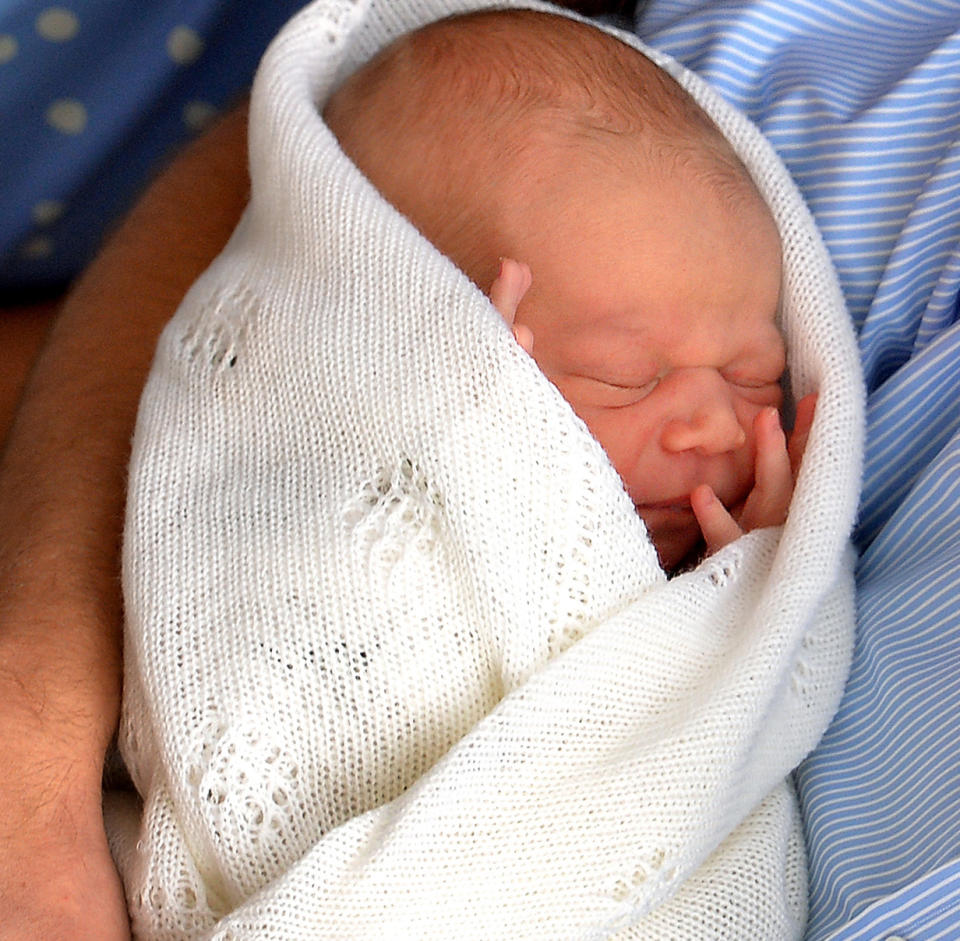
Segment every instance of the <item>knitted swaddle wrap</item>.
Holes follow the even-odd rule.
[[[668,580],[616,473],[581,421],[518,345],[485,296],[387,204],[341,152],[318,112],[341,79],[393,38],[439,17],[486,5],[472,0],[318,0],[291,21],[268,51],[255,83],[250,117],[251,203],[226,250],[192,289],[163,335],[141,408],[134,446],[125,547],[126,671],[120,746],[144,802],[109,801],[108,823],[138,937],[154,939],[469,938],[779,938],[799,934],[805,905],[802,842],[786,776],[820,737],[839,699],[852,643],[852,577],[847,540],[857,502],[863,395],[852,332],[826,252],[786,172],[755,128],[683,68],[645,50],[688,87],[737,148],[776,215],[784,243],[783,323],[794,395],[819,390],[817,414],[787,524],[745,536],[685,575]]]

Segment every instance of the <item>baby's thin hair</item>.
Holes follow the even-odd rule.
[[[587,127],[606,132],[630,134],[664,134],[672,138],[683,132],[717,133],[713,125],[685,91],[667,74],[641,53],[596,27],[566,17],[525,10],[477,12],[433,23],[412,37],[453,87],[495,109],[516,109],[517,117],[545,111],[552,117],[572,116]]]
[[[732,194],[748,176],[719,131],[686,91],[643,54],[594,26],[564,16],[525,10],[477,11],[438,21],[394,42],[345,82],[328,104],[323,115],[344,149],[380,190],[437,245],[450,254],[450,246],[480,246],[489,235],[473,206],[490,204],[511,173],[536,173],[536,160],[518,160],[543,145],[568,144],[601,157],[605,171],[612,171],[610,146],[624,140],[633,165],[664,169],[677,165],[692,167],[721,184],[727,176]],[[456,258],[469,274],[470,258]]]
[[[671,139],[720,137],[713,124],[680,85],[644,55],[595,27],[563,16],[524,10],[497,10],[470,13],[440,20],[400,39],[378,55],[345,86],[353,93],[353,103],[336,102],[327,114],[337,120],[333,110],[346,106],[355,118],[364,104],[385,96],[392,100],[392,109],[409,123],[423,117],[436,127],[440,119],[462,125],[475,121],[502,131],[517,127],[515,122],[541,118],[552,122],[572,120],[579,129]]]

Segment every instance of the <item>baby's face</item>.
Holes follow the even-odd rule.
[[[754,419],[765,406],[780,406],[785,347],[775,323],[781,280],[780,242],[773,220],[760,198],[747,187],[733,197],[680,166],[646,181],[589,172],[560,163],[544,172],[507,226],[506,253],[529,264],[534,282],[519,306],[515,321],[533,332],[533,357],[602,445],[623,480],[665,567],[677,566],[700,542],[700,529],[690,507],[690,493],[698,484],[707,483],[727,507],[734,510],[747,496],[754,479]]]

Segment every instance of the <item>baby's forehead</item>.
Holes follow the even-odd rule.
[[[603,177],[582,177],[571,170],[562,189],[551,191],[570,207],[548,227],[526,220],[516,242],[534,272],[529,315],[535,342],[546,355],[555,343],[559,368],[586,373],[634,370],[655,376],[666,362],[688,365],[773,364],[782,360],[782,341],[777,328],[782,270],[779,233],[768,208],[754,189],[731,199],[712,179],[674,174],[652,181],[627,174],[618,181]]]

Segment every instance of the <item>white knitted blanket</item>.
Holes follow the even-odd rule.
[[[794,395],[820,390],[816,419],[786,526],[751,533],[678,578],[667,579],[617,475],[580,420],[517,344],[485,296],[380,197],[340,151],[318,112],[334,85],[390,39],[439,16],[483,5],[473,0],[318,0],[289,23],[266,55],[254,87],[250,124],[252,202],[226,250],[191,291],[162,338],[136,431],[125,548],[126,684],[120,743],[143,802],[109,801],[107,819],[138,937],[152,939],[550,939],[618,937],[775,939],[799,934],[806,906],[802,841],[786,776],[819,739],[840,697],[852,641],[852,580],[847,538],[856,509],[863,396],[853,335],[826,252],[788,175],[755,128],[690,73],[648,51],[687,86],[734,143],[775,213],[785,245],[783,316]]]

